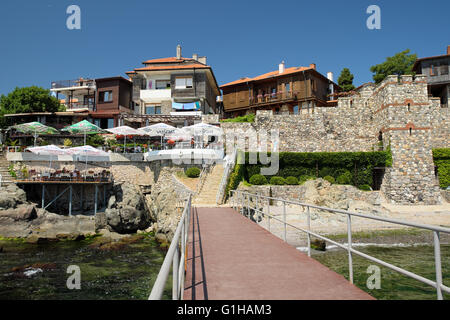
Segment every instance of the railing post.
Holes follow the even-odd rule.
[[[261,214],[260,213],[256,211],[259,211],[258,205],[259,201],[259,195],[256,195],[256,198],[255,203],[256,201],[255,208],[255,213],[254,218],[255,218],[255,222],[258,223],[257,219],[256,218],[259,215],[257,214]],[[255,216],[256,214],[256,217]]]
[[[172,300],[178,300],[178,281],[179,261],[179,249],[177,244],[173,257],[172,274],[173,279],[172,290]]]
[[[434,245],[435,265],[436,279],[437,299],[439,300],[443,300],[442,289],[441,290],[442,282],[442,275],[441,262],[440,243],[440,239],[439,232],[437,231],[433,231]]]
[[[308,256],[311,257],[311,236],[309,232],[307,234],[307,240],[308,252]],[[310,207],[308,205],[307,210],[307,225],[308,231],[311,231],[310,211]]]
[[[250,194],[247,194],[247,206],[246,217],[249,218],[250,216]]]
[[[270,233],[270,223],[271,219],[270,208],[270,198],[268,198],[268,230]]]
[[[283,201],[283,215],[284,231],[284,239],[285,243],[287,240],[287,236],[286,231],[287,231],[286,218],[286,204],[284,200]]]
[[[349,279],[352,284],[353,284],[353,270],[352,253],[351,254],[352,243],[351,218],[350,214],[347,214],[347,222],[348,242],[348,252],[349,272]]]

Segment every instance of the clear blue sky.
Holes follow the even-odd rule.
[[[364,0],[303,1],[297,0],[274,1],[254,0],[141,1],[135,0],[118,1],[52,0],[16,0],[0,2],[0,94],[6,94],[15,87],[35,85],[49,88],[51,81],[87,77],[127,76],[123,73],[140,66],[142,61],[152,58],[174,56],[178,42],[183,46],[183,56],[191,57],[193,53],[206,55],[220,85],[244,76],[254,76],[277,69],[280,62],[285,59],[287,67],[316,63],[319,72],[333,71],[336,80],[343,67],[348,67],[355,76],[354,84],[358,85],[372,80],[370,66],[382,62],[386,57],[408,48],[420,57],[444,54],[450,42],[450,25],[449,21],[450,1],[446,0],[409,1],[403,0],[390,1]],[[81,30],[67,30],[66,25],[66,9],[72,3],[81,7]],[[369,30],[366,26],[366,9],[372,3],[381,7],[381,30]]]

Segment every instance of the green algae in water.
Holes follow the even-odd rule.
[[[96,239],[90,239],[83,241],[68,241],[40,244],[30,244],[13,241],[0,241],[0,246],[4,250],[0,254],[0,300],[9,299],[60,299],[64,300],[83,299],[147,299],[164,259],[165,254],[153,239],[147,236],[131,243],[127,243],[117,248],[108,250],[102,250],[92,245]],[[66,282],[69,276],[66,269],[70,265],[76,265],[80,267],[81,273],[81,290],[67,289]],[[23,273],[26,266],[34,266],[34,271],[40,266],[42,271],[28,277]],[[167,300],[171,296],[170,278],[163,297]]]
[[[353,266],[354,284],[374,297],[381,300],[435,300],[437,296],[436,289],[423,283],[403,275],[390,269],[353,254]],[[373,246],[362,248],[356,248],[357,250],[389,263],[420,275],[431,280],[435,280],[434,250],[433,246],[427,245],[420,246],[398,247],[379,247]],[[313,258],[338,273],[349,279],[348,266],[348,253],[344,250],[334,250],[323,253],[313,253]],[[444,284],[450,286],[450,245],[441,245],[442,275]],[[376,265],[380,267],[381,275],[381,289],[368,289],[366,283],[368,278],[371,274],[367,273],[367,268],[371,265]],[[450,295],[443,292],[444,299],[450,299]]]

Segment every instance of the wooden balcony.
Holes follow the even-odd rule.
[[[275,93],[270,93],[262,95],[257,95],[249,98],[249,105],[251,106],[268,105],[266,104],[278,103],[288,101],[298,100],[297,99],[298,92],[288,91],[280,91]]]

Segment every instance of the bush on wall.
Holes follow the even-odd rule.
[[[276,175],[285,178],[291,176],[297,178],[301,184],[308,177],[332,177],[337,181],[339,176],[345,175],[340,179],[347,184],[352,184],[356,186],[367,185],[371,186],[373,183],[373,171],[374,167],[388,167],[392,165],[392,156],[390,151],[376,151],[372,152],[321,152],[307,153],[285,152],[279,153],[279,171]],[[260,174],[260,169],[265,165],[257,164],[246,164],[244,172],[244,179],[248,181],[250,177],[256,174]],[[246,152],[246,163],[249,163],[250,153]]]
[[[450,186],[450,148],[443,148],[439,149],[433,149],[433,156],[434,162],[437,167],[440,188],[445,189],[449,186]]]

